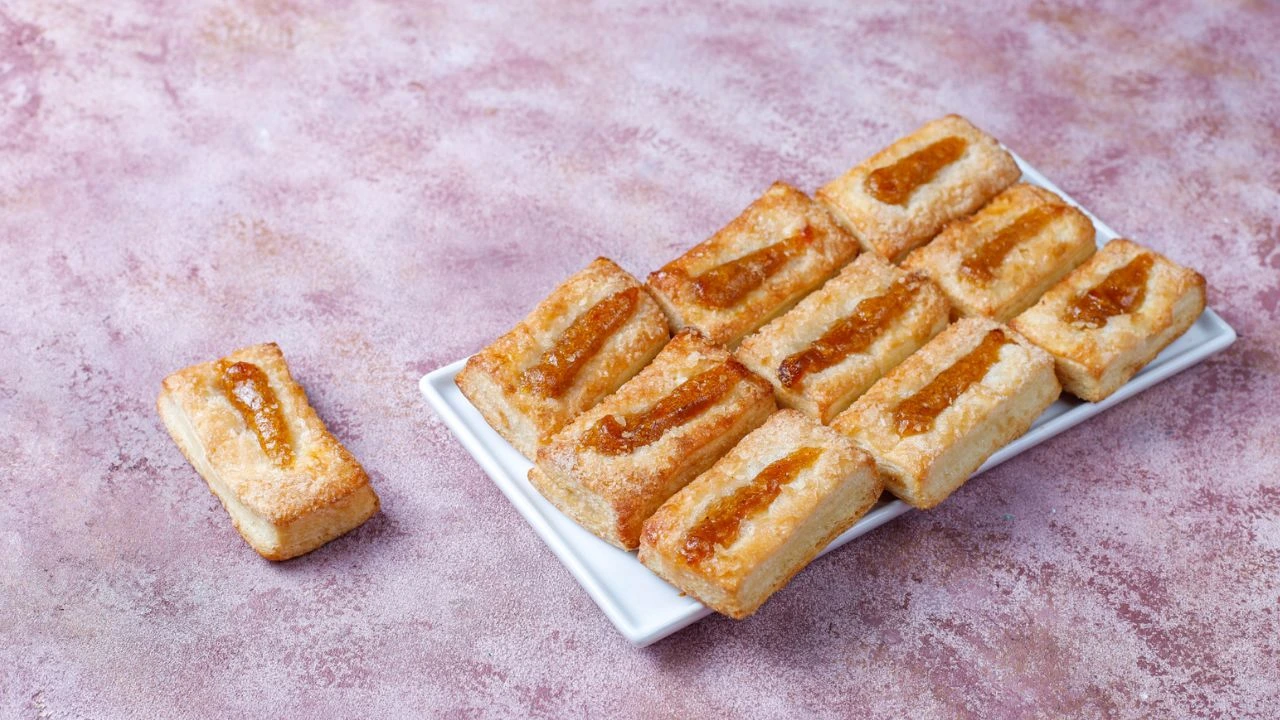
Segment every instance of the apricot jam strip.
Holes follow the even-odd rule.
[[[632,315],[640,299],[640,288],[633,286],[605,298],[577,317],[541,357],[538,363],[524,371],[520,379],[521,387],[550,398],[559,397],[570,387],[581,368],[598,352],[603,345]]]
[[[979,345],[937,376],[927,385],[900,403],[893,412],[894,427],[900,436],[907,437],[917,435],[931,430],[938,415],[948,407],[962,394],[981,380],[998,360],[1001,348],[1010,342],[1001,329],[993,329],[987,333]]]
[[[939,140],[886,166],[877,169],[868,174],[865,180],[865,188],[870,195],[881,202],[892,205],[905,205],[914,191],[920,186],[931,181],[941,170],[957,160],[964,154],[968,144],[965,139],[951,136]]]
[[[691,287],[697,302],[702,305],[717,308],[731,308],[776,273],[811,242],[813,237],[813,228],[806,224],[800,231],[784,240],[707,270],[691,280]]]
[[[748,483],[714,502],[703,517],[686,535],[678,552],[686,562],[696,566],[715,554],[717,546],[728,547],[738,539],[744,521],[766,510],[774,502],[785,486],[814,464],[823,451],[805,446],[767,466]]]
[[[690,378],[649,408],[622,418],[612,415],[603,416],[583,434],[581,445],[605,455],[622,455],[656,442],[666,433],[691,421],[726,396],[740,380],[746,377],[749,371],[735,360],[730,359]]]
[[[1066,208],[1059,205],[1047,204],[1030,209],[988,238],[971,254],[964,258],[960,266],[961,273],[977,281],[990,281],[1012,250],[1025,241],[1040,234],[1053,220],[1065,212]]]
[[[787,357],[779,366],[778,379],[784,387],[790,388],[800,383],[806,374],[820,372],[841,362],[850,355],[863,352],[885,331],[888,326],[909,309],[912,298],[925,281],[921,275],[910,274],[893,282],[883,294],[861,300],[850,315],[833,324],[822,336],[808,347]]]
[[[234,408],[239,412],[247,426],[253,429],[264,453],[273,463],[282,468],[292,464],[294,455],[282,409],[265,373],[259,366],[248,362],[234,362],[224,359],[217,363],[216,369],[224,393]]]
[[[1112,271],[1102,282],[1078,296],[1066,309],[1066,319],[1071,322],[1079,322],[1090,328],[1096,328],[1105,325],[1111,317],[1131,313],[1143,304],[1149,276],[1153,263],[1153,256],[1149,253],[1142,253],[1123,266]]]

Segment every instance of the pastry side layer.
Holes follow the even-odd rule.
[[[302,388],[293,380],[281,351],[273,342],[240,349],[220,361],[199,364],[174,373],[164,379],[156,407],[170,435],[224,506],[244,539],[265,558],[282,561],[309,552],[361,524],[377,510],[380,504],[362,467],[326,428],[309,403]],[[234,389],[228,385],[224,369],[240,362],[261,370],[283,425],[279,430],[291,452],[287,460],[277,453],[269,455],[259,432],[235,401]]]

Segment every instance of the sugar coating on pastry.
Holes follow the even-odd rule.
[[[878,502],[883,486],[872,459],[837,432],[794,410],[778,411],[704,473],[665,503],[645,524],[639,554],[642,563],[686,593],[726,616],[740,619],[753,613],[831,542]]]
[[[358,526],[379,509],[379,501],[363,468],[328,430],[312,408],[301,386],[294,381],[278,345],[271,343],[242,348],[221,359],[185,368],[164,378],[156,407],[169,434],[227,511],[236,529],[259,554],[270,560],[285,560],[311,551]]]
[[[1205,308],[1205,280],[1198,272],[1178,265],[1162,255],[1122,237],[1112,241],[1045,294],[1040,301],[1013,320],[1012,327],[1056,357],[1058,377],[1066,390],[1082,399],[1096,403],[1115,392],[1195,322]]]
[[[612,261],[600,257],[561,284],[512,329],[471,358],[455,380],[459,388],[492,427],[531,461],[540,447],[573,418],[622,385],[648,363],[670,338],[665,316],[646,288]]]
[[[790,310],[744,340],[735,353],[743,363],[772,384],[781,405],[799,410],[827,424],[881,377],[946,327],[949,318],[948,303],[938,287],[922,273],[903,271],[873,253],[864,253],[837,275]]]
[[[947,223],[973,213],[1022,175],[1011,155],[993,138],[959,115],[949,115],[929,122],[817,190],[816,197],[830,208],[838,221],[855,235],[863,247],[895,262],[937,234]]]
[[[637,548],[642,522],[673,494],[708,467],[777,408],[769,384],[746,369],[726,351],[690,329],[677,334],[651,364],[598,405],[580,415],[538,452],[537,461],[529,474],[530,483],[555,506],[602,539],[626,550]]]
[[[1007,327],[986,319],[967,318],[957,321],[879,381],[831,424],[874,457],[891,493],[921,510],[937,505],[967,480],[991,454],[1028,430],[1036,418],[1059,396],[1060,388],[1054,374],[1053,358]]]
[[[1047,290],[1095,253],[1095,230],[1089,218],[1049,190],[1026,184],[1014,184],[972,216],[952,222],[928,244],[913,251],[903,263],[903,267],[925,272],[942,287],[956,316],[979,316],[1005,323],[1036,302]]]
[[[785,311],[835,273],[859,252],[856,240],[843,230],[823,207],[798,190],[778,181],[725,228],[649,276],[648,282],[674,329],[690,327],[700,330],[710,341],[734,347],[744,336]]]

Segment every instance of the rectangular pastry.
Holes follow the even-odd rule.
[[[859,252],[857,242],[840,227],[823,207],[798,190],[778,181],[731,223],[711,237],[650,275],[648,281],[675,329],[690,327],[700,330],[710,341],[732,347],[748,334],[785,311],[835,273]]]
[[[677,334],[649,366],[598,405],[579,416],[539,451],[536,463],[528,478],[544,497],[591,532],[627,551],[637,548],[642,522],[673,494],[708,467],[776,409],[770,385],[746,369],[725,350],[688,329]]]
[[[1066,390],[1084,400],[1097,403],[1113,393],[1193,324],[1205,308],[1205,280],[1199,273],[1178,265],[1158,253],[1126,239],[1115,239],[1046,293],[1039,302],[1017,317],[1011,326],[1056,358],[1058,376]]]
[[[837,219],[858,238],[863,247],[897,263],[909,251],[929,240],[951,221],[973,213],[1022,175],[1012,156],[991,137],[957,114],[931,121],[819,189],[815,196],[830,207]]]
[[[947,301],[937,286],[923,274],[901,270],[873,253],[865,253],[791,310],[744,340],[735,354],[743,364],[771,382],[781,404],[802,411],[826,424],[886,373],[947,327],[949,312]]]
[[[950,223],[930,243],[911,252],[902,266],[928,274],[940,286],[950,301],[955,317],[985,317],[1005,323],[1033,304],[1060,279],[1091,256],[1096,249],[1093,223],[1081,212],[1049,190],[1026,184],[1017,184],[1004,191],[973,216]]]
[[[648,291],[633,277],[607,258],[599,258],[561,284],[512,329],[471,358],[455,382],[492,428],[510,442],[513,447],[532,461],[538,449],[568,422],[630,379],[656,355],[670,337],[665,316]]]
[[[243,538],[264,558],[279,561],[302,555],[357,527],[379,509],[379,501],[363,468],[326,428],[309,403],[304,391],[294,380],[277,344],[267,343],[240,349],[221,359],[182,369],[164,379],[156,407],[171,437],[223,505]]]
[[[919,509],[933,508],[961,485],[996,451],[1028,430],[1034,421],[1061,393],[1050,356],[1005,326],[980,317],[958,320],[872,387],[831,424],[874,457],[890,492]]]
[[[794,410],[781,410],[711,467],[668,501],[645,523],[638,559],[663,578],[716,611],[739,620],[751,614],[878,501],[883,487],[873,461],[839,433]]]

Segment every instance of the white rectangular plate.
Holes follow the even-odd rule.
[[[710,614],[710,610],[662,580],[640,564],[635,555],[616,548],[590,534],[546,501],[526,480],[531,464],[492,429],[457,388],[454,379],[465,363],[465,358],[430,372],[419,383],[423,395],[465,447],[624,636],[637,646],[644,646],[673,633]],[[1209,308],[1194,325],[1127,384],[1100,403],[1090,404],[1065,395],[1046,410],[1027,433],[995,453],[977,472],[985,471],[1228,347],[1237,338],[1233,329]],[[823,550],[824,554],[908,511],[911,507],[897,500],[881,503]],[[1015,158],[1023,171],[1023,181],[1050,189],[1074,205],[1075,201],[1015,154]],[[1116,237],[1117,233],[1081,207],[1095,224],[1099,246]]]

